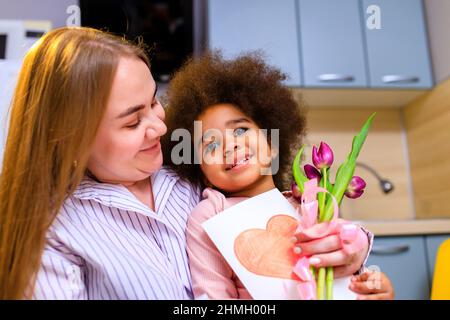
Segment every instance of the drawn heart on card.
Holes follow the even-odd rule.
[[[291,239],[297,229],[298,223],[296,219],[287,215],[280,214],[272,217],[267,223],[266,229],[249,229],[244,231],[238,235],[234,242],[234,251],[237,258],[244,267],[251,272],[259,275],[266,276],[289,279],[298,279],[292,271],[294,265],[299,258],[293,251],[293,246]]]

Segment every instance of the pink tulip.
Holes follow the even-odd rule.
[[[346,191],[345,190],[345,195],[349,198],[354,199],[359,198],[363,193],[366,186],[366,184],[364,180],[358,176],[353,176],[350,182]]]
[[[308,164],[307,163],[304,167],[305,175],[306,175],[308,179],[312,180],[313,179],[317,179],[318,183],[320,181],[322,177],[320,172],[313,166]]]
[[[312,155],[312,160],[315,167],[320,170],[331,167],[332,163],[333,163],[334,157],[332,149],[325,142],[321,142],[318,151],[316,147],[317,146],[313,146]]]

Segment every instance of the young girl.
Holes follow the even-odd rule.
[[[239,202],[277,187],[284,191],[291,179],[292,151],[297,150],[305,133],[306,122],[303,110],[294,100],[290,92],[280,82],[285,78],[279,71],[266,65],[262,59],[256,55],[246,55],[231,61],[224,61],[218,53],[212,53],[187,63],[176,75],[172,81],[168,91],[167,123],[169,132],[182,128],[191,132],[194,152],[190,162],[181,164],[173,158],[176,154],[168,153],[164,155],[164,160],[182,177],[205,188],[202,200],[189,216],[186,234],[194,296],[198,297],[206,294],[211,299],[251,299],[250,295],[202,228],[201,224],[218,213]],[[167,135],[164,143],[168,146],[162,150],[172,150],[176,143]],[[201,124],[201,134],[194,134],[194,120]],[[272,146],[272,129],[278,129],[278,138]],[[293,205],[297,204],[289,191],[284,194]],[[267,129],[266,133],[260,129]]]

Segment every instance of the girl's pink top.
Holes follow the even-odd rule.
[[[192,287],[194,295],[197,298],[206,294],[209,299],[253,299],[236,275],[210,239],[202,227],[201,224],[224,210],[244,200],[249,199],[246,197],[236,197],[226,198],[221,192],[208,188],[203,191],[203,199],[194,209],[189,217],[186,231],[187,247],[190,268],[192,280]],[[290,192],[282,192],[293,205],[297,205],[292,197]]]

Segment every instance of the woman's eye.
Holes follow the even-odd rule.
[[[131,125],[126,126],[126,128],[133,129],[138,127],[141,122],[141,119],[137,119],[139,120],[135,123]]]
[[[218,142],[214,141],[210,143],[206,146],[205,151],[205,152],[209,153],[213,151],[219,146]]]
[[[245,128],[241,127],[242,128],[236,128],[234,131],[234,136],[239,136],[245,133],[248,129],[249,128]]]

